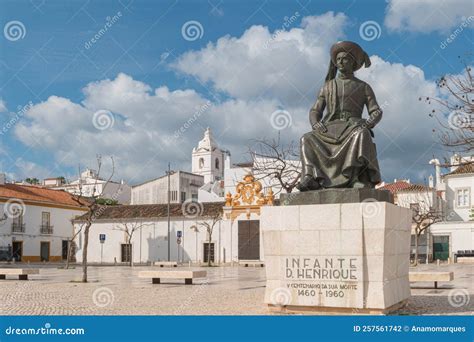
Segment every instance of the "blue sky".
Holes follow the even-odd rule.
[[[117,176],[134,183],[161,175],[169,159],[177,168],[190,169],[190,152],[208,125],[212,128],[220,145],[231,150],[235,162],[244,161],[247,141],[253,137],[282,135],[285,140],[296,140],[308,129],[307,112],[321,83],[322,70],[326,69],[328,58],[321,57],[319,51],[330,46],[330,39],[356,40],[371,56],[378,56],[374,68],[367,77],[375,90],[398,85],[389,78],[407,73],[414,90],[404,95],[406,82],[400,81],[400,93],[395,91],[394,97],[414,97],[435,94],[434,81],[444,74],[458,74],[463,70],[458,58],[471,50],[473,41],[472,20],[444,49],[440,45],[474,13],[473,6],[469,1],[457,0],[448,4],[438,1],[422,0],[408,11],[397,1],[173,1],[53,1],[49,0],[19,1],[0,0],[0,19],[2,27],[15,20],[24,25],[24,37],[16,40],[0,36],[0,96],[4,109],[0,116],[0,124],[4,127],[14,118],[19,107],[32,102],[33,109],[16,120],[1,137],[0,167],[11,178],[67,176],[73,177],[78,165],[94,167],[95,153],[117,157]],[[381,126],[382,132],[375,133],[384,179],[407,177],[420,182],[432,171],[427,162],[435,154],[440,156],[446,151],[439,151],[431,134],[432,124],[424,108],[385,99],[390,117],[410,118],[406,125],[417,126],[418,132],[409,127],[405,133]],[[161,139],[177,130],[207,98],[213,102],[213,109],[204,115],[174,144]],[[98,110],[113,112],[114,126],[106,131],[96,130],[89,124],[79,129],[76,119],[84,120]],[[273,107],[288,110],[292,115],[292,126],[279,132],[271,129],[268,119]],[[275,74],[275,82],[265,89],[267,73],[260,74],[259,52],[278,65],[288,65],[289,69]],[[283,28],[291,36],[283,43],[281,36],[272,40],[272,51],[243,52],[266,34],[270,35]],[[181,28],[189,21],[197,21],[202,27],[202,37],[192,41],[184,39]],[[149,112],[155,88],[165,87],[172,95],[158,95],[161,104],[154,119]],[[247,64],[254,68],[255,82],[250,82],[245,72],[233,76],[232,85],[224,84],[229,70],[243,70]],[[305,37],[314,37],[307,51],[301,45],[293,55],[285,44],[289,41],[298,46],[299,29]],[[360,26],[369,21],[376,23],[377,37],[372,40],[361,37]],[[84,45],[105,26],[107,20],[120,12],[120,16],[88,50]],[[100,98],[84,93],[83,89],[92,84],[90,90],[102,94]],[[133,93],[133,107],[119,100]],[[316,18],[314,27],[303,18]],[[320,70],[310,68],[313,62],[321,64]],[[248,108],[261,111],[254,116]],[[108,103],[108,95],[118,101]],[[301,97],[291,95],[295,88]],[[204,63],[215,58],[219,63]],[[392,98],[382,91],[382,98]],[[304,63],[298,64],[298,53]],[[144,124],[139,130],[137,121]]]

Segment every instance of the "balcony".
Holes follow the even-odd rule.
[[[23,223],[12,223],[12,233],[24,233],[25,231],[25,224]]]
[[[41,234],[50,235],[48,234],[53,234],[53,226],[49,225],[41,225],[40,228],[40,232]]]

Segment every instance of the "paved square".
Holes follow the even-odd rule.
[[[208,275],[207,279],[197,279],[193,285],[185,285],[179,281],[165,281],[159,285],[153,285],[150,279],[139,278],[138,273],[151,267],[106,266],[89,268],[89,283],[74,282],[80,280],[82,270],[79,265],[74,269],[59,269],[55,266],[32,265],[31,267],[41,267],[40,275],[31,275],[29,281],[9,280],[0,280],[0,315],[263,315],[270,314],[263,302],[265,286],[265,268],[225,267],[199,268],[207,271]],[[454,281],[439,284],[440,288],[435,290],[432,283],[412,283],[412,296],[406,307],[397,313],[406,315],[473,314],[473,300],[474,266],[461,264],[440,266],[432,265],[421,265],[416,268],[410,268],[410,271],[423,271],[430,270],[454,272]],[[183,266],[177,269],[188,269]]]

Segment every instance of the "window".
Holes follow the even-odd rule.
[[[215,168],[218,169],[219,169],[219,160],[217,157],[215,160]]]
[[[204,160],[205,159],[201,158],[199,160],[199,167],[201,170],[204,166]]]
[[[42,212],[42,226],[45,227],[49,227],[50,225],[50,213],[48,212]]]
[[[12,232],[22,233],[25,232],[25,226],[23,222],[24,217],[22,209],[14,207],[12,209],[13,213]]]
[[[50,223],[50,212],[42,212],[42,218],[41,225],[40,230],[41,228],[41,234],[52,234],[52,227]]]
[[[174,191],[170,191],[171,202],[172,201],[177,201],[177,193],[178,193],[175,189]]]
[[[470,189],[468,188],[464,188],[460,189],[457,189],[456,192],[456,205],[458,208],[465,207],[469,207],[470,203]]]
[[[19,208],[15,208],[15,206],[13,206],[13,224],[20,225],[24,224],[23,223],[23,211]]]
[[[194,200],[197,200],[198,198],[198,194],[191,194],[191,198]]]
[[[181,203],[185,202],[186,198],[186,192],[181,192]]]

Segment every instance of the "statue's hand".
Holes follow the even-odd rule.
[[[375,125],[374,124],[369,121],[371,120],[362,119],[360,123],[358,124],[361,126],[365,128],[372,129],[373,129]]]
[[[382,116],[382,111],[383,110],[379,109],[371,113],[369,117],[366,121],[366,127],[370,129],[373,129],[375,126],[380,120]]]
[[[323,122],[319,121],[312,125],[313,130],[318,130],[323,133],[326,133],[328,130],[326,126],[325,126]]]

